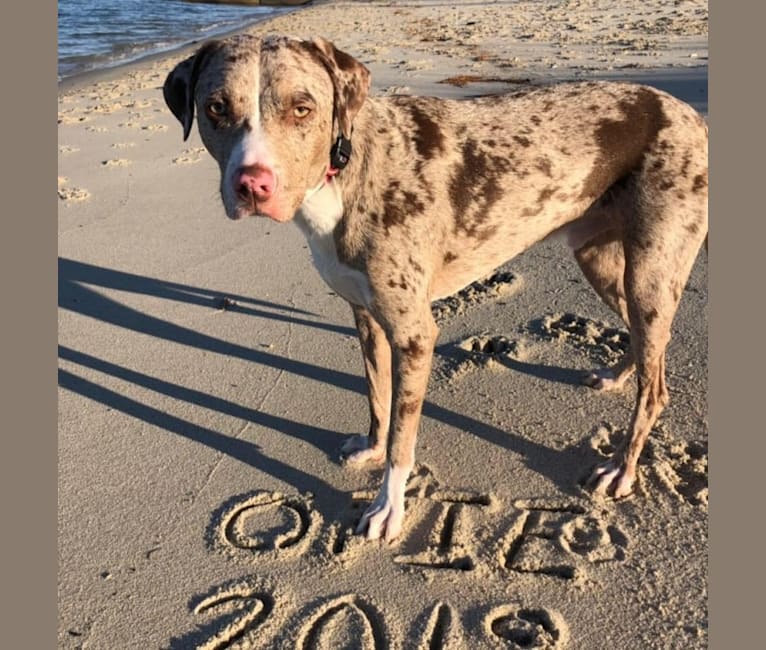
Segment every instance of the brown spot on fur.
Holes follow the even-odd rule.
[[[411,357],[417,359],[421,357],[425,354],[425,349],[415,338],[411,337],[408,340],[406,347],[402,348],[402,352]]]
[[[483,240],[490,236],[490,232],[482,226],[488,218],[490,209],[502,196],[502,190],[499,181],[503,174],[511,170],[511,164],[507,158],[491,154],[479,148],[478,143],[474,140],[469,139],[462,146],[463,159],[462,164],[456,165],[449,187],[449,191],[455,214],[455,231],[463,231],[466,235]]]
[[[659,143],[659,149],[664,152],[668,152],[673,150],[673,146],[668,140],[664,139]]]
[[[674,181],[670,179],[664,179],[659,185],[659,189],[663,191],[666,191],[672,189],[675,185]]]
[[[692,190],[693,193],[697,193],[706,187],[707,187],[708,183],[705,175],[699,174],[694,177],[693,181]]]
[[[542,212],[545,206],[546,201],[552,197],[559,188],[547,187],[540,191],[538,196],[536,208],[526,208],[522,211],[521,215],[526,217],[531,216],[536,216]]]
[[[552,167],[550,159],[546,157],[542,157],[537,160],[536,164],[536,168],[550,179],[552,176]]]
[[[401,420],[405,415],[412,415],[416,413],[419,407],[419,402],[415,401],[408,402],[402,402],[399,406],[398,411],[398,415]]]
[[[699,232],[699,228],[698,224],[691,222],[693,223],[687,224],[686,223],[685,228],[690,234],[694,235],[698,233]]]
[[[412,257],[413,256],[409,256],[408,261],[412,268],[414,272],[415,272],[422,275],[424,271],[423,267],[415,261]]]
[[[515,141],[523,147],[527,148],[531,145],[531,141],[527,138],[523,136],[519,136],[515,135],[513,137],[514,141]]]
[[[580,198],[594,198],[599,196],[616,181],[638,168],[646,152],[657,139],[658,133],[670,124],[664,113],[660,99],[656,93],[646,88],[639,88],[630,99],[622,99],[619,104],[624,120],[602,119],[593,135],[598,149],[597,158],[591,171],[584,183]]]
[[[438,124],[425,112],[417,104],[413,104],[408,107],[413,120],[416,126],[416,131],[414,135],[414,140],[418,154],[425,160],[429,160],[436,156],[437,152],[444,152],[444,136]]]
[[[542,121],[540,117],[536,115],[531,115],[530,120],[535,126],[539,126],[540,125]]]
[[[680,171],[682,178],[688,178],[688,171],[691,161],[691,153],[687,152],[683,158],[683,163]]]
[[[400,274],[398,282],[394,277],[390,278],[387,283],[390,288],[395,289],[397,288],[406,291],[409,287],[405,279],[403,274]]]
[[[384,208],[383,223],[387,232],[390,227],[403,224],[409,215],[416,213],[422,214],[425,210],[425,206],[413,192],[399,190],[401,184],[397,181],[392,181],[383,195]]]
[[[444,255],[443,260],[445,264],[448,264],[458,259],[458,256],[451,252],[448,252]]]
[[[644,316],[647,323],[651,325],[657,317],[658,313],[656,309],[651,309],[651,310],[645,313]]]
[[[547,200],[556,192],[558,188],[547,187],[540,191],[538,198],[538,203],[542,203]]]

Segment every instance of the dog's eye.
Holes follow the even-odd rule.
[[[311,111],[310,107],[305,106],[302,105],[294,107],[293,112],[294,116],[300,119],[305,118]]]
[[[222,117],[226,115],[227,111],[227,107],[225,102],[220,100],[216,100],[209,102],[206,106],[206,111],[209,117],[213,119],[217,119]]]

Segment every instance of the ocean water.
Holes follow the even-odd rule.
[[[166,51],[193,41],[208,38],[292,9],[268,7],[194,3],[181,0],[58,0],[58,80],[89,70],[104,68],[132,61],[146,55]]]

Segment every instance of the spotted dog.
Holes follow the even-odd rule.
[[[382,487],[360,522],[359,531],[371,538],[395,539],[403,527],[405,483],[413,467],[416,436],[438,331],[430,310],[431,301],[454,293],[542,239],[554,235],[565,239],[595,292],[629,325],[632,346],[615,367],[588,372],[583,381],[597,390],[619,389],[635,371],[639,390],[625,443],[612,458],[594,469],[589,482],[595,491],[619,498],[631,493],[640,452],[669,395],[665,381],[665,353],[672,321],[696,255],[707,235],[708,141],[705,121],[689,106],[656,89],[624,83],[580,82],[522,89],[508,94],[461,101],[409,96],[369,97],[370,73],[361,63],[321,38],[302,40],[281,36],[238,36],[209,42],[171,71],[164,85],[164,98],[188,137],[197,110],[201,139],[220,167],[220,194],[229,219],[262,216],[281,222],[294,220],[307,238],[318,271],[330,287],[351,304],[363,352],[371,416],[369,435],[354,437],[343,447],[349,464],[386,463]]]

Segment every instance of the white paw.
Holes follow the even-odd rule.
[[[383,537],[387,543],[391,541],[401,534],[405,510],[404,497],[407,479],[412,467],[399,467],[388,465],[385,474],[383,484],[376,498],[364,513],[356,530],[357,534],[366,534],[367,539],[374,540]]]
[[[374,447],[369,447],[369,436],[359,435],[353,435],[341,446],[341,455],[344,464],[351,466],[360,466],[366,464],[381,464],[385,458],[385,448],[381,445]]]
[[[611,460],[596,467],[588,481],[588,487],[596,494],[606,496],[610,496],[615,499],[619,499],[629,496],[633,491],[632,487],[635,479],[635,472],[629,472],[624,464]]]
[[[598,369],[585,374],[582,379],[583,384],[597,390],[607,391],[620,389],[624,383],[624,379],[618,380],[611,369]]]

